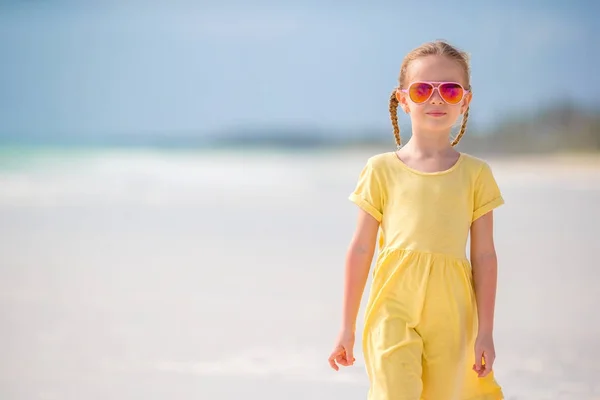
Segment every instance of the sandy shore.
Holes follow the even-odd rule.
[[[0,341],[5,345],[0,366],[0,397],[4,400],[63,399],[291,399],[364,399],[367,385],[359,348],[357,366],[334,374],[326,362],[339,323],[344,250],[352,233],[356,209],[346,198],[368,153],[295,154],[271,153],[158,154],[118,152],[75,158],[47,158],[35,168],[0,170]],[[501,262],[496,324],[497,376],[510,400],[600,400],[600,321],[598,303],[600,201],[600,163],[562,158],[489,158],[508,204],[497,211],[496,242]]]

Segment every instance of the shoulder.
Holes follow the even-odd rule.
[[[372,155],[367,158],[365,164],[365,168],[371,169],[373,173],[379,174],[384,173],[394,166],[395,156],[395,152],[386,152]]]
[[[463,155],[465,158],[465,162],[469,177],[469,179],[473,186],[475,191],[482,193],[487,193],[491,196],[500,196],[500,191],[496,177],[489,162],[481,158],[470,155]]]
[[[491,173],[491,167],[488,161],[482,158],[466,153],[462,153],[463,160],[463,164],[464,168],[466,168],[468,172],[476,176],[484,172],[484,173],[490,171]]]
[[[375,179],[381,182],[385,182],[392,172],[393,171],[395,158],[396,157],[394,152],[386,152],[369,156],[364,163],[363,168],[363,173],[366,173],[370,175]]]
[[[385,153],[380,153],[369,156],[366,161],[367,165],[378,168],[380,168],[388,166],[395,155],[394,152],[383,152]]]
[[[390,182],[393,172],[393,161],[395,156],[395,152],[385,152],[387,153],[382,153],[371,155],[364,159],[361,165],[361,170],[359,176],[359,181],[363,184],[367,184],[377,188],[381,192],[385,191]]]

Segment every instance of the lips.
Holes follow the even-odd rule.
[[[441,111],[431,111],[426,113],[428,115],[435,116],[437,117],[446,115],[446,113]]]

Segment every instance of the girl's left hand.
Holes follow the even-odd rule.
[[[479,334],[475,343],[475,363],[473,366],[473,370],[477,373],[479,377],[486,377],[492,370],[496,355],[494,345],[492,334]]]

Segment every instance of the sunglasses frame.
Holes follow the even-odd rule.
[[[400,89],[401,92],[406,93],[411,101],[416,104],[423,104],[430,100],[433,95],[435,91],[438,91],[439,97],[446,103],[450,105],[457,105],[461,103],[465,98],[470,91],[470,90],[464,88],[461,84],[457,82],[447,81],[443,82],[421,81],[416,81],[409,84],[408,89]],[[449,84],[458,85],[462,90],[462,96],[458,102],[454,103],[450,103],[444,98],[439,90],[440,85],[441,86],[445,84]],[[410,96],[409,89],[416,84],[425,84],[429,85],[433,87],[433,89],[428,97],[423,101],[418,103],[413,100]]]

